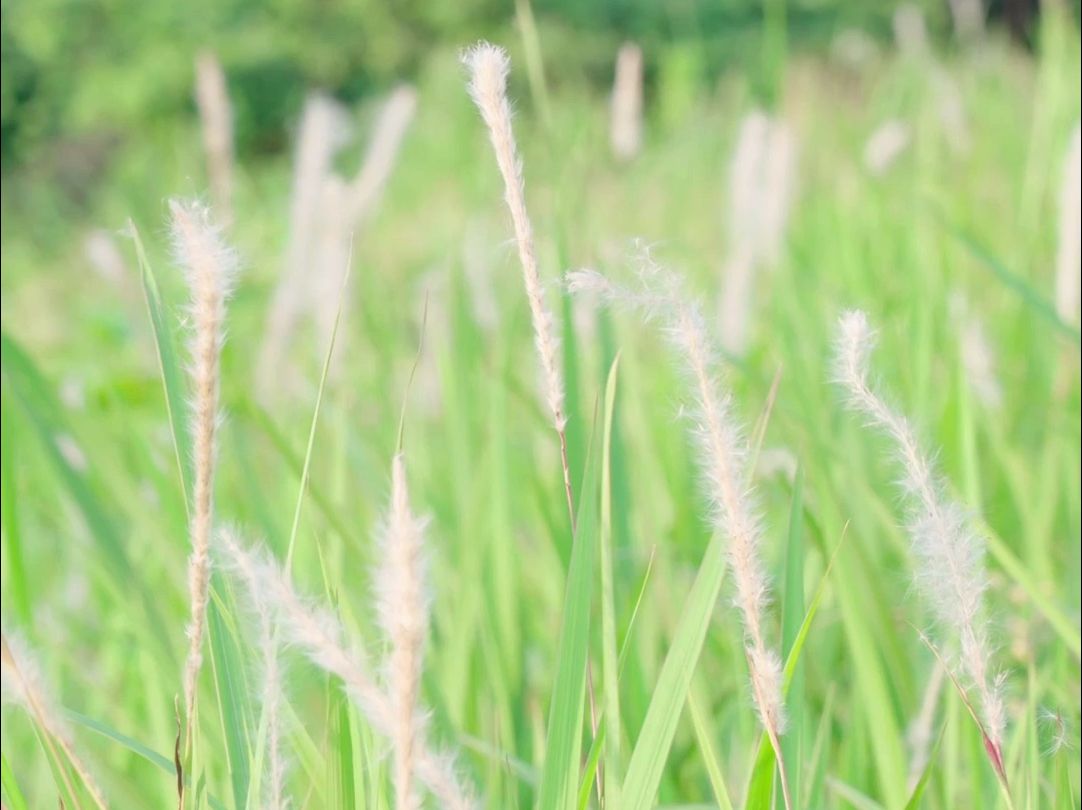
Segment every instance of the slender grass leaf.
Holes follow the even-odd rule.
[[[567,581],[559,638],[555,682],[549,712],[548,729],[538,805],[541,810],[565,810],[574,806],[579,771],[589,646],[589,633],[595,559],[598,545],[598,500],[600,443],[595,425],[588,454]]]

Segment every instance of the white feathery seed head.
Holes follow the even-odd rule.
[[[908,56],[922,56],[928,53],[930,49],[924,15],[921,9],[912,3],[907,2],[900,5],[896,8],[892,18],[892,27],[896,45],[901,53]]]
[[[213,519],[213,487],[217,448],[217,430],[219,417],[220,356],[225,334],[226,303],[231,293],[238,267],[237,255],[225,242],[207,207],[195,202],[174,201],[170,202],[172,239],[177,262],[185,273],[190,293],[188,312],[190,321],[189,362],[193,472],[189,531],[191,546],[188,568],[190,619],[187,629],[189,644],[183,678],[187,724],[185,748],[190,743],[195,712],[198,675],[202,665],[202,641],[204,632],[210,573],[210,541]]]
[[[215,54],[205,50],[196,57],[196,100],[201,121],[203,145],[206,154],[212,198],[219,216],[226,223],[231,221],[233,185],[234,139],[232,112],[224,70]]]
[[[731,354],[741,354],[747,345],[758,270],[775,265],[782,255],[788,221],[796,189],[797,163],[796,140],[791,128],[781,119],[771,117],[761,110],[754,110],[742,120],[729,171],[727,216],[728,220],[728,253],[723,266],[720,306],[720,334],[722,346]]]
[[[1071,137],[1065,160],[1060,200],[1059,238],[1056,259],[1055,303],[1057,312],[1062,320],[1069,324],[1075,324],[1079,318],[1080,296],[1080,273],[1082,269],[1082,198],[1082,131],[1077,123]]]
[[[108,805],[103,792],[89,767],[76,750],[70,729],[48,685],[36,656],[27,642],[19,635],[5,631],[0,636],[0,692],[4,702],[14,704],[27,713],[41,729],[46,746],[51,747],[53,743],[61,749],[98,810],[106,810]],[[71,786],[67,773],[62,773],[62,779],[71,791]]]
[[[620,48],[617,54],[610,112],[610,142],[613,153],[619,160],[628,161],[635,157],[641,149],[643,120],[643,56],[641,48],[633,42],[626,42]]]
[[[395,165],[398,154],[416,112],[417,102],[417,92],[411,85],[400,85],[394,89],[384,104],[376,121],[364,159],[357,174],[351,182],[348,206],[349,220],[356,226],[369,216],[374,209]]]
[[[319,267],[320,230],[325,220],[327,197],[326,187],[335,155],[348,139],[350,131],[349,116],[344,107],[328,95],[314,93],[309,95],[304,104],[295,151],[290,202],[290,225],[283,272],[272,297],[257,365],[256,382],[260,397],[266,401],[281,384],[286,364],[287,348],[302,317],[313,305],[312,269]],[[334,212],[335,218],[341,218],[340,212]],[[339,265],[333,272],[342,271]]]
[[[346,692],[373,730],[386,739],[394,740],[396,732],[396,714],[391,698],[379,685],[368,664],[367,657],[359,646],[349,641],[340,622],[330,611],[298,593],[288,575],[264,548],[247,548],[236,542],[231,542],[228,535],[223,538],[222,549],[236,567],[247,572],[243,580],[260,591],[274,608],[280,628],[286,640],[301,650],[314,665],[342,679]],[[476,806],[471,794],[459,778],[452,756],[419,742],[414,755],[416,777],[436,798],[440,806],[457,810],[471,810]]]
[[[317,220],[312,227],[312,242],[310,246],[309,279],[305,279],[304,303],[314,319],[317,338],[314,347],[318,360],[325,356],[341,308],[350,300],[348,290],[343,288],[343,277],[350,259],[352,243],[369,218],[376,212],[397,161],[398,155],[416,110],[417,94],[412,86],[402,85],[392,91],[376,118],[365,155],[357,174],[347,182],[328,166],[324,168],[322,185],[316,204]],[[348,353],[338,349],[332,358],[332,372],[337,373],[339,360]],[[339,346],[347,337],[347,332],[338,331]]]
[[[749,481],[747,447],[729,394],[723,390],[718,369],[718,351],[698,305],[685,293],[679,277],[660,268],[646,252],[639,271],[639,289],[628,289],[614,284],[596,271],[582,270],[568,274],[565,282],[570,292],[594,294],[607,302],[630,306],[660,323],[663,334],[688,376],[693,406],[690,410],[690,434],[696,446],[696,456],[705,495],[710,507],[710,524],[728,539],[728,555],[734,578],[735,591],[734,600],[743,621],[752,689],[762,724],[775,739],[785,731],[780,658],[766,645],[764,623],[766,610],[770,601],[770,587],[761,558],[762,528]]]
[[[175,260],[185,273],[190,292],[190,317],[196,326],[201,318],[211,321],[224,317],[224,306],[232,292],[239,269],[239,260],[236,251],[225,241],[223,229],[207,205],[194,200],[170,200],[171,226],[170,230]]]
[[[970,127],[963,94],[956,78],[947,70],[937,68],[933,73],[932,78],[936,100],[936,109],[938,118],[949,147],[957,155],[963,155],[969,151],[971,143]]]
[[[790,125],[782,119],[776,117],[771,119],[766,149],[766,162],[763,168],[763,190],[761,219],[759,228],[760,256],[765,265],[775,265],[782,254],[789,218],[796,193],[797,181],[797,146],[796,137]]]
[[[970,40],[978,36],[983,32],[985,23],[985,11],[981,0],[949,0],[949,6],[956,37],[961,40]]]
[[[897,119],[891,119],[878,126],[865,143],[863,154],[863,162],[866,169],[872,174],[878,176],[883,175],[907,149],[911,140],[910,127],[904,122]]]
[[[391,503],[380,533],[381,560],[376,578],[378,619],[389,649],[385,664],[384,676],[393,715],[394,783],[397,809],[412,810],[420,807],[420,795],[416,789],[416,754],[424,735],[425,715],[419,706],[423,651],[428,628],[429,597],[426,585],[426,552],[424,536],[426,521],[414,516],[410,507],[403,455],[398,453],[392,463]]]
[[[1006,723],[1001,678],[992,672],[988,625],[983,602],[988,583],[984,562],[984,543],[968,511],[946,495],[946,487],[928,455],[924,452],[910,423],[879,395],[869,381],[868,362],[876,340],[864,312],[857,310],[844,313],[839,320],[834,379],[846,392],[850,408],[865,416],[872,427],[880,429],[893,441],[902,473],[900,483],[908,504],[907,527],[915,560],[914,580],[943,636],[954,647],[953,671],[979,695],[981,722],[999,757]]]
[[[747,253],[754,261],[759,255],[758,223],[764,185],[764,166],[767,161],[767,145],[771,128],[770,117],[761,110],[756,109],[745,115],[740,124],[736,145],[730,162],[728,188],[728,227],[730,243],[730,253]]]
[[[127,263],[117,244],[113,234],[107,230],[96,228],[86,233],[83,242],[83,248],[84,254],[90,266],[102,279],[119,286],[125,279],[130,277]]]
[[[485,42],[481,42],[464,52],[462,60],[469,73],[468,91],[487,127],[497,163],[504,183],[506,203],[513,223],[543,378],[545,395],[556,429],[562,436],[566,424],[563,383],[558,359],[559,345],[555,332],[553,316],[546,305],[543,286],[540,277],[532,228],[525,202],[524,179],[512,128],[512,110],[506,94],[506,80],[511,65],[506,50]]]
[[[985,330],[983,321],[972,308],[964,294],[957,292],[951,295],[949,308],[951,320],[956,324],[961,367],[967,384],[977,400],[984,406],[993,410],[999,408],[1003,401],[1003,390],[997,375],[995,350]]]

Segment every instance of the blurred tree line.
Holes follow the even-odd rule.
[[[214,49],[225,66],[233,99],[238,152],[242,157],[282,151],[306,89],[319,86],[348,103],[416,74],[431,49],[459,47],[484,36],[513,44],[520,42],[522,14],[531,12],[543,47],[547,80],[554,84],[573,80],[608,85],[615,48],[626,38],[635,38],[650,54],[674,54],[688,72],[710,75],[732,63],[755,63],[770,48],[761,33],[774,25],[782,39],[773,39],[775,49],[819,48],[841,29],[857,27],[878,38],[889,37],[894,3],[874,0],[532,0],[450,0],[2,0],[2,165],[5,176],[48,151],[49,161],[70,162],[77,176],[93,175],[125,139],[125,133],[173,124],[193,114],[192,87],[193,57],[200,48]],[[934,36],[950,32],[946,0],[919,0]],[[1026,17],[1033,0],[997,0],[992,14]]]

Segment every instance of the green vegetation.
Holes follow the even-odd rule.
[[[494,31],[471,27],[487,3],[468,3],[435,46],[373,31],[405,24],[393,15],[366,19],[367,3],[328,22],[329,43],[288,13],[273,28],[288,41],[262,61],[260,28],[221,49],[237,107],[239,150],[231,241],[243,264],[224,346],[215,518],[286,559],[298,588],[330,608],[374,660],[383,653],[373,603],[377,530],[401,433],[415,511],[430,514],[432,625],[421,688],[435,741],[459,752],[460,771],[490,808],[595,807],[598,768],[624,807],[781,807],[773,757],[754,709],[722,533],[712,534],[680,410],[687,397],[670,353],[638,317],[563,296],[555,282],[568,269],[591,266],[620,281],[633,277],[639,237],[704,300],[712,327],[729,239],[726,182],[742,116],[765,99],[793,127],[799,152],[797,190],[780,259],[758,277],[747,352],[724,363],[736,413],[750,431],[774,600],[766,623],[783,653],[789,722],[781,747],[799,808],[1008,807],[976,727],[948,678],[932,710],[926,767],[916,767],[907,735],[919,716],[937,660],[918,634],[931,620],[912,592],[912,565],[887,445],[846,412],[829,378],[835,322],[843,309],[860,306],[882,330],[874,366],[986,533],[996,665],[1007,673],[1006,773],[1017,810],[1079,807],[1080,390],[1078,326],[1056,316],[1054,275],[1064,157],[1080,111],[1080,42],[1075,20],[1052,9],[1041,20],[1035,53],[1019,51],[998,30],[964,48],[903,55],[882,42],[858,64],[825,47],[810,55],[786,42],[783,14],[769,71],[746,43],[738,65],[722,72],[704,42],[648,46],[644,151],[626,166],[609,157],[607,83],[619,35],[565,37],[538,9],[539,31],[500,29],[515,61],[510,91],[543,277],[560,329],[577,531],[566,510],[559,446],[539,388],[529,312],[488,138],[467,93],[456,49]],[[42,47],[51,83],[69,31],[29,31],[30,3],[5,3],[2,452],[3,628],[31,642],[75,742],[114,808],[176,806],[173,747],[189,617],[184,282],[167,249],[168,197],[197,195],[208,187],[191,92],[191,49],[219,20],[201,18],[160,54],[138,35],[139,20],[105,20],[135,54],[119,76],[99,67],[71,81],[62,108],[26,114],[8,100],[8,36]],[[297,117],[305,81],[318,81],[361,103],[339,168],[353,174],[376,109],[369,92],[406,72],[417,82],[417,112],[377,212],[356,234],[334,361],[308,324],[291,343],[279,390],[256,397],[255,371],[288,240],[291,163],[283,121]],[[261,808],[264,731],[254,626],[237,582],[218,570],[212,580],[188,806]],[[393,808],[388,749],[330,677],[287,648],[285,712],[290,795],[296,808]],[[5,808],[94,805],[28,713],[4,707],[0,784]],[[131,131],[100,174],[50,136],[96,128],[111,93],[132,111],[115,122]],[[993,348],[1002,401],[983,395],[965,361],[964,331],[976,316]],[[881,174],[864,166],[864,143],[888,119],[906,121],[910,144]],[[92,227],[116,233],[124,270],[112,278],[95,271],[82,237]],[[944,80],[956,87],[969,132],[962,145],[943,111]],[[407,53],[355,55],[350,26]],[[526,79],[529,37],[540,38],[540,83]]]

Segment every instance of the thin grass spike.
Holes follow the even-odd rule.
[[[977,692],[979,721],[998,776],[1002,776],[1003,741],[1006,721],[1001,678],[993,673],[984,598],[988,580],[984,565],[984,543],[965,508],[946,496],[946,487],[908,420],[894,409],[875,391],[869,380],[868,364],[876,339],[863,311],[848,311],[839,319],[834,380],[846,391],[849,407],[867,418],[871,426],[882,430],[894,444],[902,473],[900,484],[908,502],[907,527],[916,561],[915,580],[943,635],[958,647],[957,659],[947,666],[952,679]]]
[[[425,522],[411,514],[403,455],[399,454],[393,459],[391,501],[381,534],[381,562],[377,577],[377,611],[381,628],[389,647],[385,678],[393,715],[394,781],[397,810],[417,810],[420,806],[420,798],[415,785],[415,761],[418,744],[424,732],[424,716],[419,703],[423,648],[428,627],[428,598],[425,582]]]
[[[785,723],[781,660],[778,655],[766,642],[763,621],[770,598],[770,588],[760,555],[763,531],[745,469],[748,462],[746,442],[734,416],[731,398],[722,388],[716,370],[718,353],[699,306],[685,294],[678,277],[664,271],[646,255],[640,275],[642,287],[638,290],[619,287],[595,271],[578,271],[568,275],[567,284],[570,292],[591,292],[612,303],[632,306],[650,319],[660,320],[665,338],[681,362],[690,382],[693,402],[691,434],[697,447],[697,461],[711,512],[710,523],[728,539],[728,555],[735,582],[735,602],[743,621],[751,689],[762,725],[776,752],[779,776],[786,808],[793,808],[780,742]]]
[[[224,243],[220,229],[212,222],[209,210],[199,203],[172,201],[170,205],[172,217],[171,228],[177,262],[185,270],[190,296],[188,314],[191,326],[189,375],[191,380],[191,423],[194,478],[189,530],[191,547],[188,569],[190,620],[187,630],[189,642],[183,677],[186,718],[185,751],[189,750],[196,717],[196,698],[198,677],[202,664],[202,644],[205,627],[210,571],[210,543],[213,520],[213,490],[219,416],[220,356],[225,334],[226,303],[231,293],[237,266],[237,254]]]

